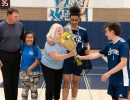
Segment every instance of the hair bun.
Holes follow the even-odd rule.
[[[78,6],[74,6],[69,9],[71,17],[73,15],[80,16],[80,8]]]

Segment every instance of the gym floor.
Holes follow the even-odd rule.
[[[83,74],[79,82],[79,89],[78,93],[77,98],[76,100],[112,100],[110,96],[107,93],[108,79],[107,82],[101,82],[100,79],[101,75],[107,71],[107,63],[106,58],[97,58],[99,59],[91,60],[93,67],[88,73],[87,71],[89,70],[83,71]],[[42,75],[42,72],[41,74],[41,78],[40,80],[38,92],[39,94],[38,100],[45,100],[45,96],[44,98],[45,92],[45,84],[44,79]],[[4,97],[3,85],[3,81],[1,73],[1,70],[0,73],[0,96],[1,100],[5,100]],[[22,92],[21,86],[19,81],[18,97],[18,100],[21,100],[21,90]],[[71,87],[70,90],[68,100],[71,100]],[[96,52],[99,50],[93,50],[90,52],[94,53],[92,52]],[[31,100],[30,95],[30,91],[29,93],[29,99],[27,100]],[[61,94],[61,99],[62,97],[62,92]]]

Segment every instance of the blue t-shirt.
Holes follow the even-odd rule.
[[[27,46],[26,44],[22,44],[21,47],[22,56],[21,65],[20,69],[24,71],[28,71],[26,70],[34,63],[35,59],[41,59],[41,51],[39,47],[39,46],[36,45],[32,46]],[[38,64],[33,70],[32,68],[32,72],[40,71],[40,64]]]
[[[129,86],[129,58],[128,60],[129,56],[129,47],[127,43],[124,39],[120,38],[116,43],[110,42],[106,47],[99,51],[99,53],[103,54],[107,57],[108,61],[108,70],[110,70],[116,66],[120,63],[121,57],[124,57],[128,59],[127,64],[126,66],[121,69],[121,70],[116,73],[111,75],[109,79],[109,83],[117,86]]]
[[[55,60],[50,57],[49,54],[50,53],[54,51],[58,51],[59,54],[63,54],[67,53],[67,50],[65,48],[58,46],[60,45],[55,44],[52,46],[50,46],[46,41],[44,51],[41,59],[41,63],[46,66],[52,69],[62,69],[63,67],[63,61],[65,60]]]

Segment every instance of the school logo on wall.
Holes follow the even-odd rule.
[[[51,8],[48,9],[48,20],[53,21],[62,21],[69,20],[69,13],[68,6],[69,8],[68,4],[68,0],[55,0],[55,7]]]
[[[84,0],[54,0],[53,4],[54,3],[55,3],[54,6],[54,7],[48,9],[48,20],[53,21],[68,21],[69,19],[69,14],[70,16],[69,12],[69,8],[73,6],[77,6],[82,8],[84,4]],[[86,12],[85,13],[86,15]]]

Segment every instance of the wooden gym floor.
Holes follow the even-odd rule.
[[[105,58],[97,58],[99,59],[91,60],[93,65],[93,69],[88,72],[87,71],[83,71],[83,74],[80,80],[79,85],[79,89],[78,93],[77,98],[76,100],[112,100],[110,96],[107,93],[108,80],[107,82],[101,82],[100,79],[101,75],[107,71],[107,62]],[[41,74],[41,78],[40,80],[38,92],[39,94],[38,100],[45,100],[45,96],[44,98],[45,92],[45,88],[44,79],[42,75],[42,72]],[[5,100],[4,97],[3,85],[3,81],[1,73],[1,70],[0,73],[0,96],[1,100]],[[21,100],[21,90],[22,92],[21,86],[19,81],[18,96],[18,100]],[[69,96],[68,100],[71,100],[71,90],[70,88]],[[92,50],[91,53],[99,51],[97,50]],[[30,95],[30,91],[29,93],[29,99],[27,100],[31,100]],[[62,94],[61,92],[61,96],[62,98]],[[44,86],[43,87],[43,88],[40,87]],[[61,98],[60,100],[62,100]]]

